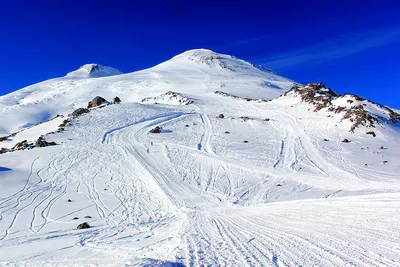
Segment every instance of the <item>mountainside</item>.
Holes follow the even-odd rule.
[[[168,61],[149,69],[122,75],[117,75],[121,72],[114,69],[91,64],[85,65],[76,71],[70,73],[65,77],[58,78],[32,85],[4,96],[0,97],[0,115],[9,118],[9,124],[0,126],[0,134],[12,133],[19,130],[42,122],[54,117],[58,114],[68,114],[78,107],[85,106],[88,100],[98,95],[111,99],[117,95],[127,102],[140,102],[143,98],[157,96],[168,91],[181,92],[188,95],[206,96],[213,94],[217,89],[234,95],[254,98],[273,99],[294,85],[292,81],[258,68],[246,62],[227,55],[220,55],[208,50],[191,50],[175,57]]]
[[[319,82],[302,85],[242,60],[203,49],[186,51],[152,68],[122,75],[116,70],[91,64],[63,77],[39,83],[0,97],[1,134],[0,177],[0,265],[11,266],[15,263],[36,266],[79,266],[83,264],[121,266],[400,266],[397,242],[400,238],[400,121],[398,111],[351,94],[340,95]]]

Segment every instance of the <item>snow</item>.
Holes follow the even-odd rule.
[[[16,144],[25,140],[29,142],[33,142],[37,140],[40,136],[57,130],[59,125],[63,122],[65,118],[63,116],[59,116],[50,120],[37,125],[33,127],[22,130],[19,132],[14,136],[9,137],[7,140],[2,142],[0,146],[6,148],[10,149],[16,145]]]
[[[66,77],[75,78],[96,78],[110,76],[122,74],[123,73],[118,70],[113,68],[100,65],[96,64],[86,64],[82,66],[79,69],[74,71],[67,74]]]
[[[193,103],[193,100],[190,100],[189,98],[182,95],[178,93],[170,91],[168,91],[168,92],[159,96],[155,97],[150,97],[144,98],[141,102],[145,103],[160,104],[179,105],[187,105]]]
[[[313,112],[309,104],[292,95],[276,98],[292,86],[293,82],[238,59],[206,50],[191,50],[153,68],[133,73],[100,78],[58,78],[25,88],[0,98],[4,131],[10,133],[20,125],[41,121],[30,114],[64,115],[21,131],[10,141],[1,141],[0,146],[9,147],[19,140],[35,140],[39,136],[55,130],[73,109],[84,106],[97,94],[109,100],[118,95],[123,103],[104,106],[72,120],[65,130],[46,136],[46,140],[56,141],[56,146],[0,154],[0,265],[53,266],[369,266],[399,266],[400,214],[400,142],[398,125],[393,123],[376,124],[376,138],[365,134],[366,127],[354,133],[349,132],[346,122],[326,111]],[[175,105],[180,101],[166,101],[161,105],[140,102],[147,97],[169,100],[159,96],[173,90],[193,101],[190,105]],[[377,114],[384,112],[379,106],[367,103],[368,110]],[[81,222],[87,222],[92,228],[80,230],[75,229]],[[223,81],[227,96],[216,94]],[[150,132],[156,125],[164,128],[160,134]],[[271,100],[267,102],[247,101],[246,98]],[[342,143],[346,137],[351,143]]]

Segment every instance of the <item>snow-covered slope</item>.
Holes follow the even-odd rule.
[[[209,50],[190,50],[170,60],[152,68],[137,72],[121,75],[115,70],[100,66],[98,70],[93,68],[100,65],[88,64],[64,77],[50,80],[33,85],[4,96],[0,97],[0,116],[9,117],[9,124],[0,126],[0,133],[12,133],[20,129],[34,125],[54,117],[58,114],[69,114],[76,108],[86,106],[88,101],[99,94],[109,100],[118,95],[125,102],[138,102],[147,97],[155,97],[168,91],[172,91],[188,95],[207,96],[218,90],[235,95],[256,98],[271,99],[278,96],[293,85],[292,81],[266,71],[259,69],[247,62],[225,55],[217,54]],[[112,76],[93,79],[98,73],[103,77],[104,73],[115,75]]]
[[[73,71],[67,74],[66,77],[73,78],[95,78],[104,77],[122,74],[119,70],[113,68],[100,65],[96,64],[86,64],[82,66],[77,70]]]
[[[190,50],[150,69],[133,73],[100,78],[59,78],[25,88],[1,98],[4,132],[11,133],[21,125],[34,122],[36,112],[62,116],[7,136],[0,146],[10,148],[24,139],[31,143],[43,135],[44,140],[58,145],[11,151],[0,155],[0,265],[69,266],[88,264],[103,266],[388,266],[399,266],[400,214],[400,130],[395,111],[352,95],[341,96],[319,84],[300,85],[239,59],[207,50]],[[117,95],[123,102],[91,109],[74,118],[68,116],[75,108],[87,106],[87,102],[98,95],[110,101]],[[76,226],[86,221],[92,228],[77,230]],[[150,132],[157,126],[162,127],[161,133]],[[179,105],[183,100],[194,101],[187,105]]]

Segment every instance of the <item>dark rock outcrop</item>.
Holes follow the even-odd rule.
[[[161,133],[162,129],[162,127],[161,126],[157,126],[151,130],[149,131],[152,133]]]
[[[113,100],[113,104],[118,104],[122,101],[121,100],[117,95]]]
[[[309,103],[315,107],[313,111],[316,112],[325,109],[325,111],[332,112],[336,114],[344,114],[340,120],[340,121],[349,120],[352,124],[349,131],[354,133],[356,129],[361,126],[370,127],[375,127],[374,123],[379,122],[383,123],[392,122],[400,122],[400,115],[389,108],[356,95],[345,93],[343,96],[326,87],[323,83],[310,83],[305,86],[301,85],[295,86],[285,93],[284,96],[290,95],[295,96],[299,96],[303,102]],[[388,114],[383,116],[379,114],[375,114],[368,111],[370,106],[374,108],[380,108],[385,110]],[[346,104],[336,105],[339,103],[344,103]],[[330,114],[328,117],[333,117]]]
[[[22,150],[30,148],[33,148],[34,146],[34,144],[29,144],[27,140],[24,140],[20,142],[15,145],[12,149],[13,150]]]
[[[165,104],[184,105],[188,105],[193,103],[194,101],[183,95],[179,93],[171,91],[169,91],[165,93],[155,97],[148,97],[144,98],[141,102],[148,102],[156,104]]]
[[[0,150],[0,154],[3,154],[12,151],[9,149],[5,148],[1,148]]]
[[[90,228],[90,225],[86,222],[84,222],[80,224],[77,226],[77,229],[85,229]]]
[[[215,91],[214,93],[218,95],[219,95],[235,99],[238,99],[246,101],[263,102],[267,102],[267,100],[261,99],[257,99],[242,97],[234,95],[221,91]]]
[[[62,122],[64,123],[62,123],[57,127],[62,128],[63,128],[67,126],[70,122],[70,119],[66,119]]]
[[[343,120],[348,119],[353,123],[350,129],[351,132],[355,132],[353,131],[360,125],[362,125],[368,127],[374,127],[374,122],[378,120],[377,119],[373,117],[366,111],[362,105],[357,105],[359,106],[354,106],[347,110],[345,114],[342,119]]]
[[[99,96],[96,96],[96,97],[92,99],[92,100],[88,102],[88,107],[87,107],[88,109],[91,108],[97,107],[101,105],[109,103],[107,101],[107,100]]]
[[[52,141],[53,142],[47,142],[46,139],[45,141],[43,136],[42,136],[40,137],[39,137],[35,143],[35,146],[38,147],[44,147],[56,145],[56,143]]]
[[[90,110],[85,108],[79,108],[75,110],[72,114],[73,117],[78,117],[82,115],[90,112]]]
[[[44,147],[48,146],[47,142],[42,138],[44,137],[39,137],[35,143],[36,147]]]
[[[302,86],[296,86],[292,87],[289,91],[284,93],[285,96],[292,92],[293,92],[301,97],[302,101],[315,105],[314,112],[318,111],[324,108],[326,108],[332,105],[331,101],[335,98],[340,96],[328,87],[327,89],[323,83],[309,83],[306,87]]]

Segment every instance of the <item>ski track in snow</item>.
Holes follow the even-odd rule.
[[[396,194],[316,200],[295,201],[245,207],[229,204],[226,198],[218,197],[214,188],[220,168],[228,177],[234,169],[250,172],[265,172],[274,177],[282,176],[286,172],[273,172],[278,167],[290,171],[290,164],[295,158],[293,143],[284,140],[295,140],[294,131],[302,143],[300,147],[305,150],[315,167],[334,176],[338,171],[322,160],[298,128],[287,132],[287,137],[282,141],[278,161],[269,168],[249,168],[237,161],[216,155],[212,146],[212,126],[207,114],[198,114],[202,128],[200,151],[188,146],[169,143],[168,139],[156,139],[163,136],[149,133],[150,129],[158,124],[165,127],[183,118],[192,118],[197,114],[192,112],[170,112],[145,118],[111,129],[102,134],[99,143],[89,144],[83,139],[80,146],[66,146],[59,152],[53,155],[49,163],[39,169],[35,167],[38,158],[34,159],[24,187],[16,193],[1,199],[0,206],[2,233],[0,247],[15,246],[15,242],[30,244],[56,238],[76,237],[80,247],[89,248],[93,250],[120,251],[134,258],[140,258],[144,255],[182,263],[188,266],[362,266],[398,265],[400,247],[387,245],[400,240],[400,230],[396,218],[390,214],[400,208],[400,198]],[[183,182],[182,177],[170,155],[171,149],[182,156],[183,161],[188,156],[199,159],[201,173],[214,173],[203,190],[195,184]],[[80,233],[70,229],[61,234],[45,230],[55,223],[66,224],[67,218],[92,206],[96,212],[96,218],[91,223],[99,222],[98,228]],[[80,195],[90,204],[57,217],[52,214],[54,207],[70,192]],[[21,214],[31,222],[27,228],[16,225]],[[274,184],[273,179],[271,184],[267,184],[253,197],[257,199]],[[143,239],[141,245],[130,247],[125,241]],[[229,177],[229,186],[234,191],[238,181]],[[38,254],[22,260],[40,260],[42,255]],[[82,136],[81,128],[77,127],[75,135]],[[107,197],[101,188],[108,185]],[[247,183],[244,195],[248,195],[250,188]],[[328,198],[337,194],[340,190],[325,196]],[[233,196],[232,190],[227,194]],[[372,224],[364,223],[373,220]],[[340,231],[336,228],[340,223]],[[354,219],[342,220],[350,217]]]

